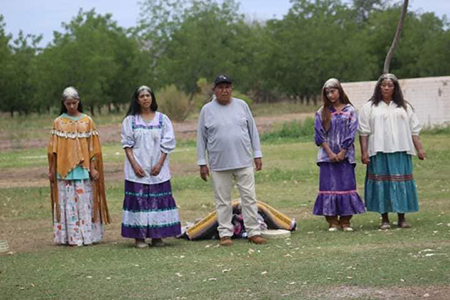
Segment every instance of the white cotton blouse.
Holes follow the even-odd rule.
[[[359,119],[359,127],[358,129],[360,136],[368,136],[368,152],[369,156],[374,156],[378,152],[388,153],[401,152],[407,152],[407,154],[414,155],[416,154],[412,138],[412,136],[418,136],[421,129],[419,121],[411,105],[407,104],[407,109],[398,106],[392,100],[388,106],[384,101],[380,101],[377,106],[373,105],[372,101],[368,101],[360,110]]]
[[[167,156],[159,175],[155,176],[150,175],[151,170],[155,164],[159,161],[161,155],[161,151],[168,154],[175,148],[176,143],[172,124],[169,118],[160,112],[156,112],[153,120],[149,122],[144,121],[140,115],[135,115],[127,116],[122,123],[122,127],[121,142],[124,149],[128,147],[132,148],[135,159],[145,172],[145,176],[141,178],[136,175],[128,159],[126,157],[124,166],[125,180],[146,184],[158,184],[170,180],[169,156]]]

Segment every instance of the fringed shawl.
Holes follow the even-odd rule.
[[[54,175],[58,174],[63,178],[67,176],[69,172],[79,165],[86,170],[90,171],[90,160],[94,161],[95,168],[99,173],[100,177],[98,181],[93,181],[93,199],[94,205],[93,218],[94,222],[98,221],[98,217],[100,217],[100,222],[106,224],[110,223],[110,219],[105,192],[103,165],[102,155],[99,137],[93,121],[89,116],[83,115],[79,120],[75,120],[62,116],[55,119],[52,130],[47,153],[50,166],[55,166]],[[55,220],[54,211],[56,207],[56,218],[59,223],[60,219],[59,205],[57,184],[56,182],[51,185],[51,199],[53,220]],[[56,163],[52,162],[56,157]]]

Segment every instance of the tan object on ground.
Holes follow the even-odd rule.
[[[291,232],[287,230],[279,229],[275,230],[265,230],[261,232],[261,236],[268,239],[279,239],[288,238],[291,236]]]
[[[9,246],[7,241],[5,240],[0,240],[0,253],[5,253],[9,251]]]

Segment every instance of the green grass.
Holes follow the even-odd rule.
[[[0,299],[223,299],[333,299],[346,288],[361,290],[359,296],[346,295],[351,299],[383,299],[370,292],[376,290],[431,288],[447,290],[450,279],[450,180],[446,174],[450,173],[450,147],[447,134],[427,132],[421,136],[427,155],[426,161],[413,160],[416,181],[419,193],[420,213],[406,215],[413,228],[409,230],[392,229],[386,232],[379,231],[379,214],[367,213],[353,217],[354,233],[328,233],[324,219],[311,214],[317,191],[319,170],[315,162],[317,149],[312,140],[301,142],[293,138],[282,138],[274,142],[263,142],[263,170],[255,175],[258,199],[268,203],[298,221],[299,227],[290,239],[272,240],[266,245],[259,246],[251,245],[244,240],[237,240],[232,248],[217,247],[217,241],[193,242],[169,238],[170,247],[142,250],[133,249],[132,241],[120,238],[120,223],[123,194],[123,183],[121,179],[107,181],[107,196],[114,223],[106,226],[105,241],[95,246],[70,248],[61,246],[52,246],[49,204],[49,191],[47,186],[24,188],[0,188],[0,239],[8,237],[10,245],[17,245],[18,238],[29,247],[18,252],[12,247],[13,255],[0,255]],[[173,174],[172,185],[183,222],[202,217],[214,209],[210,182],[205,183],[199,178],[194,144],[188,142],[181,145],[170,157],[172,167],[180,173]],[[46,168],[46,159],[23,159],[27,156],[45,155],[40,149],[0,152],[0,168],[3,173],[34,168]],[[122,170],[123,154],[117,143],[103,145],[107,170]],[[356,173],[359,193],[363,195],[365,167],[358,162]],[[237,198],[239,194],[234,189],[232,197]],[[391,221],[397,220],[392,214]]]
[[[251,109],[254,116],[271,116],[284,114],[301,113],[314,113],[321,105],[320,103],[316,106],[312,104],[308,105],[295,102],[291,102],[283,101],[285,102],[269,103],[259,103],[252,106]]]

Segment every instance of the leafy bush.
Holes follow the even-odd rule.
[[[238,98],[245,101],[248,105],[250,108],[253,104],[253,100],[251,99],[246,95],[236,90],[233,90],[232,95],[232,97],[237,98]]]
[[[298,121],[285,122],[281,127],[270,132],[265,133],[261,135],[261,141],[274,141],[282,139],[299,139],[303,141],[312,140],[314,135],[314,119],[309,117],[302,122]]]
[[[193,100],[193,106],[194,106],[196,110],[200,111],[203,106],[208,102],[211,100],[213,93],[213,85],[210,83],[204,78],[200,78],[197,82],[197,85],[200,91],[200,92],[194,95]]]
[[[196,110],[200,111],[202,107],[212,99],[214,93],[213,90],[213,84],[209,83],[208,82],[205,78],[201,78],[197,81],[197,85],[200,91],[199,93],[195,94],[192,100],[194,106]],[[246,102],[250,107],[253,105],[253,101],[246,95],[236,90],[233,90],[232,95],[234,98],[238,98]]]
[[[166,114],[171,120],[176,121],[184,121],[190,112],[191,106],[191,102],[188,96],[183,92],[178,90],[175,85],[171,85],[164,88],[156,94],[157,101],[158,105],[160,111]]]

